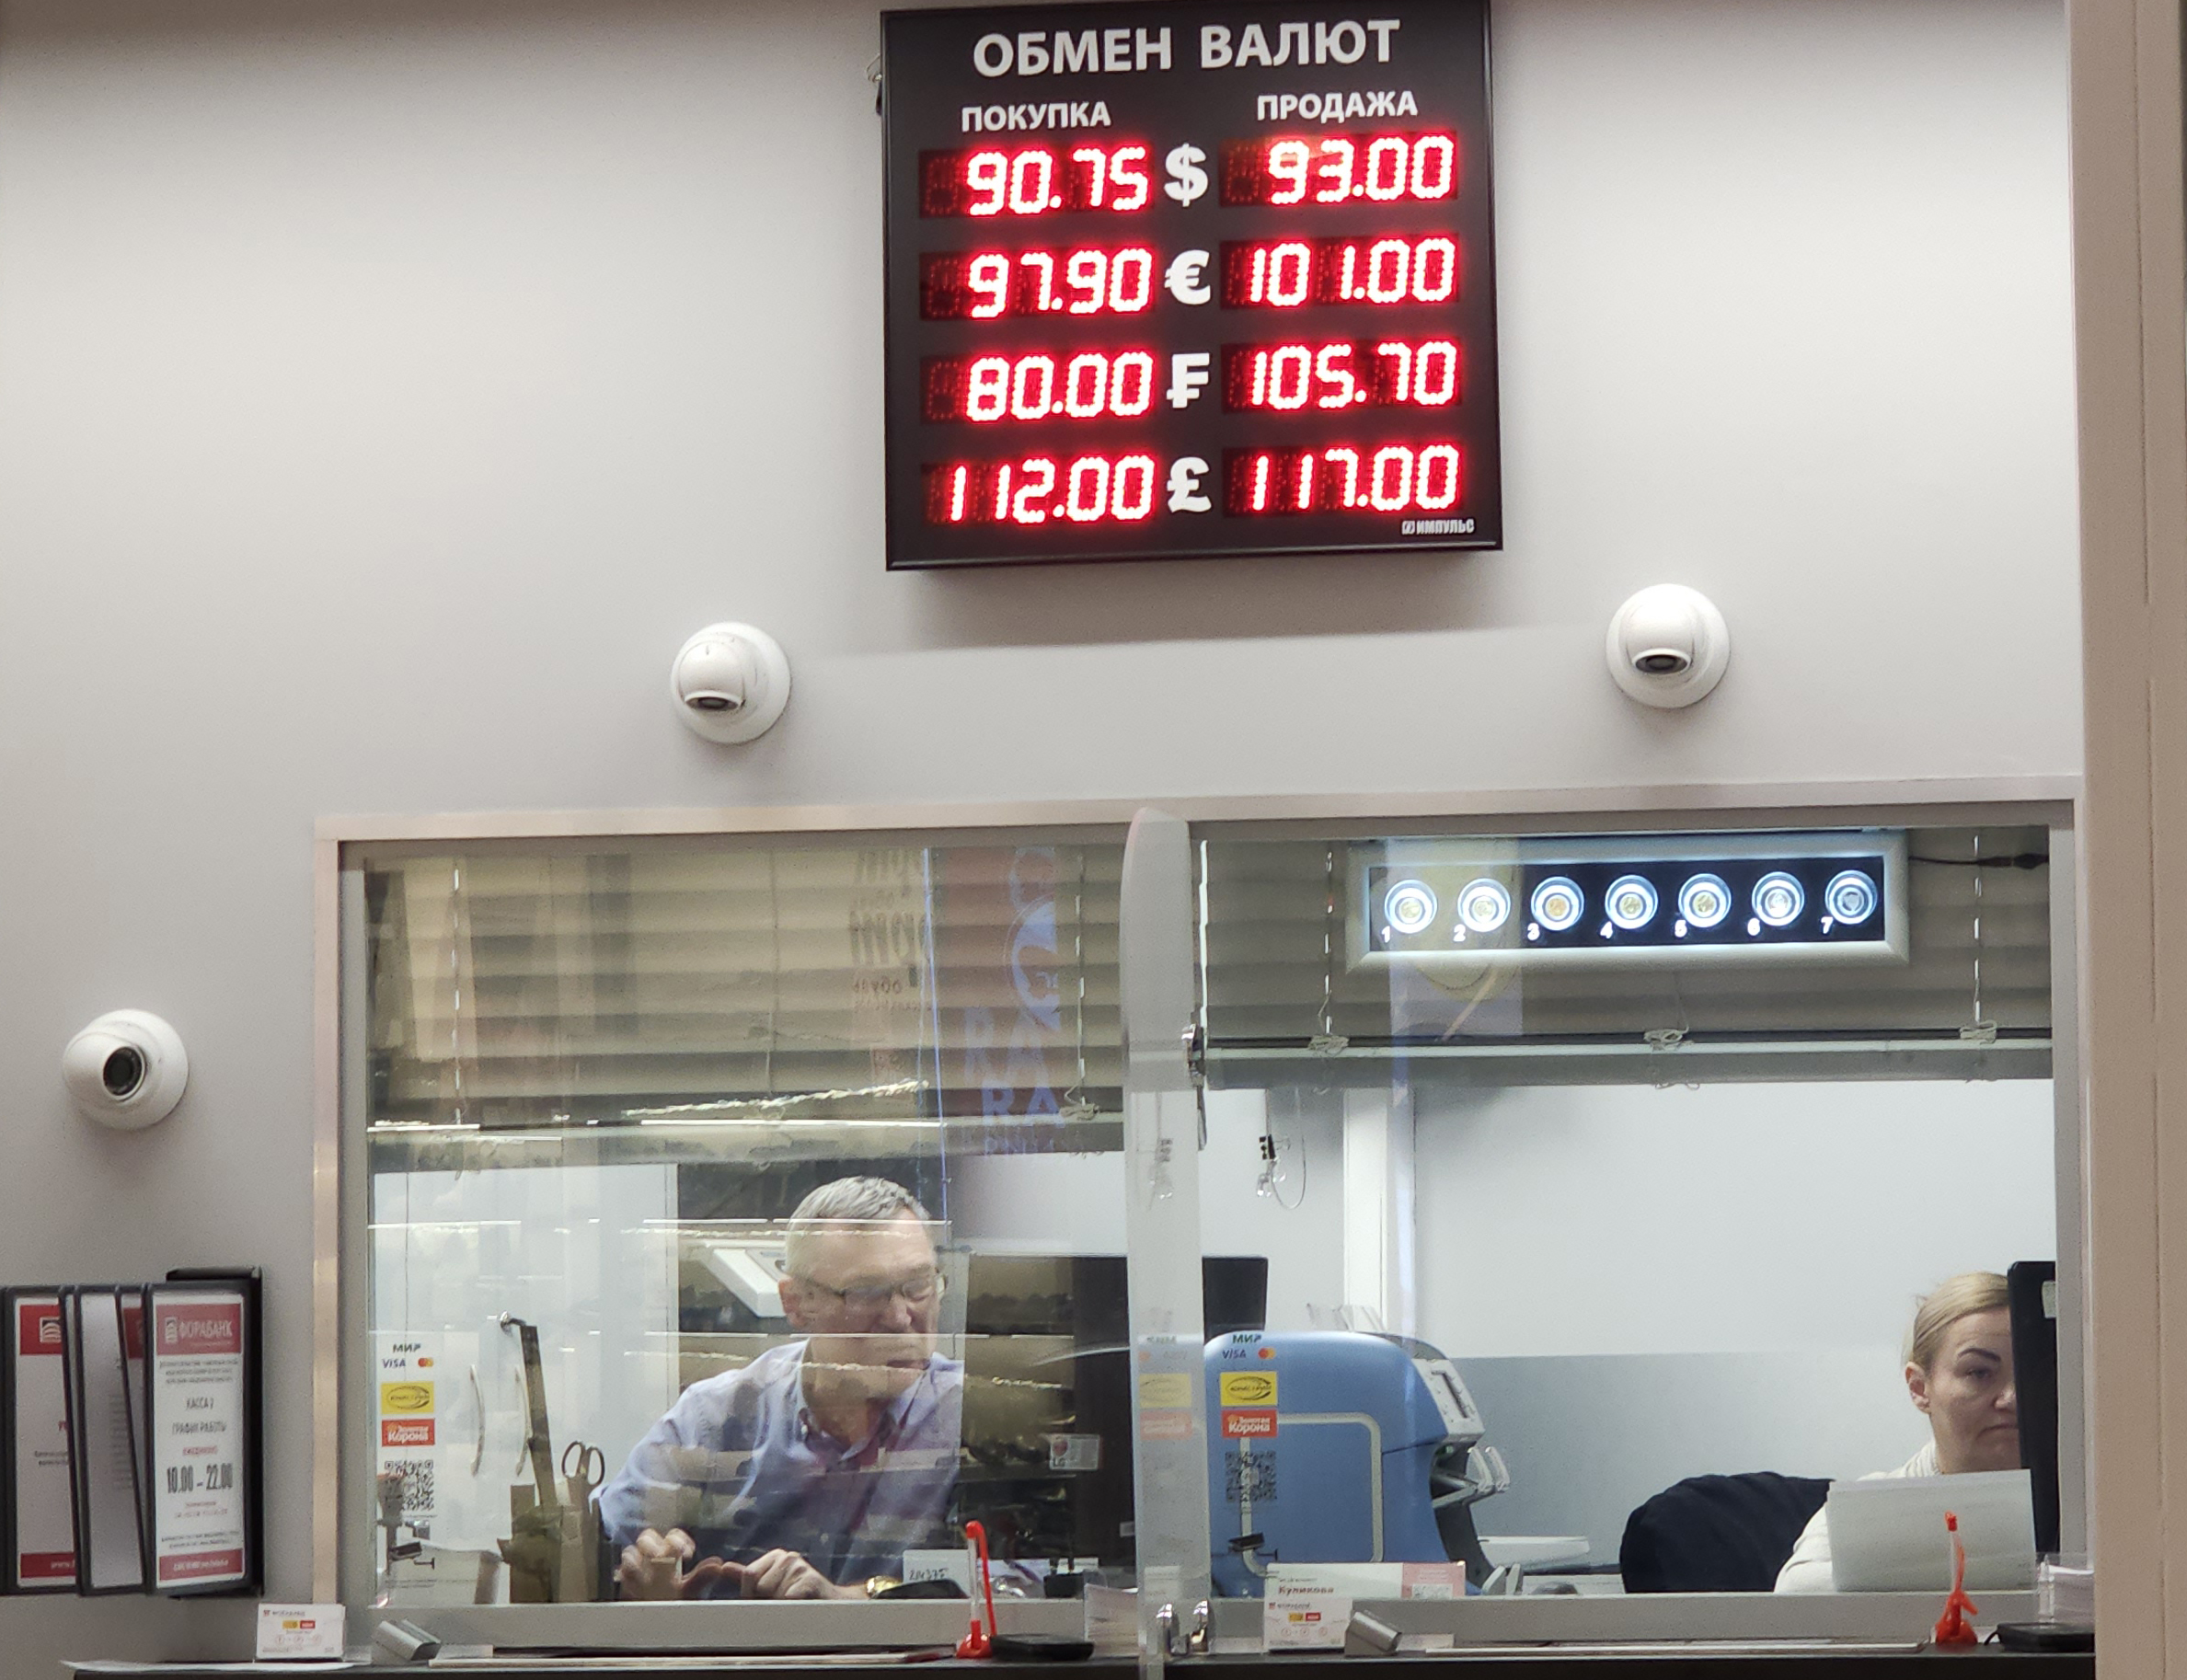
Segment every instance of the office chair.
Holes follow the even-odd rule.
[[[1619,1564],[1628,1593],[1769,1592],[1808,1521],[1824,1504],[1830,1483],[1827,1479],[1790,1477],[1767,1471],[1731,1475],[1708,1475],[1686,1479],[1647,1501],[1630,1514],[1621,1540]]]

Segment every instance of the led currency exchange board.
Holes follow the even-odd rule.
[[[891,568],[1501,546],[1501,505],[1485,0],[1289,4],[1134,4],[892,12],[882,20],[887,192],[888,558]]]

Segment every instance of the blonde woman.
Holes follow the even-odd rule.
[[[1973,1271],[1946,1280],[1919,1305],[1909,1337],[1904,1375],[1912,1403],[1928,1418],[1932,1438],[1903,1466],[1875,1474],[1888,1478],[1915,1478],[2020,1467],[2007,1280],[1996,1272]],[[1828,1592],[1834,1585],[1826,1509],[1813,1516],[1775,1584],[1778,1593]]]

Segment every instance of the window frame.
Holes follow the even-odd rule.
[[[2044,825],[2051,833],[2052,1032],[2060,1299],[2060,1473],[2065,1549],[2088,1548],[2087,1234],[2082,1210],[2086,1127],[2080,1093],[2074,779],[1562,790],[1533,793],[1034,801],[957,806],[838,806],[322,819],[314,840],[314,1211],[311,1577],[313,1597],[369,1616],[370,1551],[343,1519],[371,1503],[369,1429],[342,1425],[369,1416],[370,1374],[362,1339],[343,1330],[369,1322],[364,1109],[365,1020],[363,860],[461,846],[536,853],[667,838],[760,841],[790,835],[924,845],[1013,839],[1115,841],[1149,804],[1191,823],[1192,838],[1295,834],[1525,834],[2001,823]],[[1898,1636],[1925,1628],[1932,1594],[1861,1594],[1789,1601],[1739,1594],[1409,1605],[1401,1625],[1459,1641]],[[658,1605],[487,1605],[434,1614],[435,1632],[502,1643],[753,1649],[954,1641],[962,1613],[946,1601],[924,1605],[745,1605],[731,1626],[713,1616],[663,1627]],[[1024,1605],[1009,1620],[1025,1630],[1066,1631],[1077,1605]],[[1216,1619],[1222,1643],[1249,1640],[1258,1621],[1235,1607]],[[2032,1594],[1991,1594],[2006,1617],[2032,1611]]]

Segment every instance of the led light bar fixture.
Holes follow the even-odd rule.
[[[1622,963],[1646,965],[1755,961],[1905,961],[1908,957],[1907,851],[1903,831],[1859,830],[1810,833],[1566,837],[1389,839],[1356,844],[1349,859],[1348,956],[1352,965],[1397,962]]]

